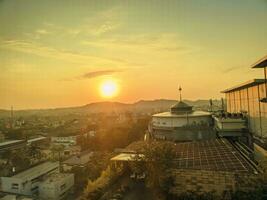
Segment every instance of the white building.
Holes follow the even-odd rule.
[[[51,137],[51,142],[55,144],[61,144],[65,146],[76,145],[77,143],[77,136],[69,136],[63,137],[59,136],[61,137]]]
[[[151,127],[148,129],[152,130],[152,137],[159,139],[181,141],[188,141],[195,140],[208,139],[215,136],[213,132],[209,128],[212,121],[211,113],[202,111],[194,111],[193,108],[180,100],[178,103],[171,107],[170,111],[157,114],[153,115],[152,118]]]
[[[1,191],[10,193],[15,194],[28,195],[30,196],[34,195],[38,195],[38,192],[40,183],[44,177],[45,176],[52,173],[59,172],[59,163],[57,162],[46,162],[44,163],[36,166],[26,170],[11,177],[1,177]]]
[[[48,200],[59,200],[64,198],[70,192],[73,187],[74,183],[74,174],[67,174],[59,173],[61,174],[56,173],[58,174],[52,174],[47,177],[46,178],[40,185],[39,192],[39,199]]]

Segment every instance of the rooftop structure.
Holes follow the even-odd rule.
[[[137,158],[144,158],[144,155],[143,154],[129,153],[121,153],[116,156],[112,158],[111,157],[111,161],[136,161]]]
[[[17,178],[21,179],[25,181],[33,179],[42,175],[52,170],[54,170],[58,168],[59,167],[59,163],[57,162],[46,162],[41,164],[24,171],[13,176],[13,178]]]
[[[63,167],[64,171],[68,171],[72,169],[73,166],[78,166],[82,167],[89,162],[93,154],[93,152],[84,152],[78,155],[75,155],[70,158],[66,160],[62,163],[63,165]]]
[[[267,149],[267,103],[266,105],[267,99],[267,86],[266,77],[267,56],[260,60],[253,65],[253,68],[264,68],[265,72],[265,79],[255,79],[251,80],[239,85],[230,88],[221,92],[225,93],[227,108],[227,113],[243,113],[247,118],[247,127],[249,131],[257,141]]]
[[[264,79],[253,79],[251,80],[250,80],[241,84],[235,86],[222,91],[222,93],[227,93],[231,92],[236,91],[247,88],[259,85],[266,82],[265,81]]]
[[[39,199],[50,200],[59,200],[65,198],[69,191],[70,191],[74,184],[74,174],[67,174],[59,173],[55,173],[46,177],[44,181],[40,184],[39,195]]]
[[[41,136],[36,138],[30,139],[26,142],[31,143],[39,141],[42,141],[47,139],[47,137]]]
[[[0,152],[2,152],[8,150],[18,149],[24,147],[26,145],[26,141],[22,140],[6,140],[8,141],[4,141],[0,143]]]
[[[42,180],[43,177],[51,173],[58,172],[59,170],[59,163],[57,162],[46,162],[26,170],[11,177],[1,177],[1,191],[15,194],[28,195],[37,195],[38,193],[39,185]]]
[[[265,56],[256,62],[252,65],[252,68],[263,68],[267,67],[267,55]]]
[[[169,140],[178,141],[187,141],[207,139],[213,138],[215,135],[209,128],[212,120],[211,113],[202,111],[197,111],[193,110],[193,107],[189,105],[182,101],[181,91],[181,87],[179,88],[180,96],[180,101],[171,107],[169,112],[165,112],[152,115],[152,121],[149,128],[152,136],[157,139]]]
[[[256,172],[253,166],[235,149],[228,140],[224,139],[214,139],[216,140],[211,140],[195,142],[179,143],[176,146],[177,158],[176,163],[177,161],[177,168],[184,169],[196,169],[200,170],[221,171],[227,171],[241,173],[252,173]]]
[[[197,170],[220,171],[231,172],[240,174],[241,173],[253,174],[258,172],[250,160],[246,159],[235,147],[235,146],[226,139],[222,138],[216,139],[201,141],[177,143],[175,143],[176,153],[176,158],[174,159],[175,165],[175,169],[192,170]],[[126,149],[136,151],[136,153],[121,153],[111,159],[111,161],[116,162],[126,162],[137,161],[137,158],[142,158],[145,162],[145,156],[142,151],[138,146],[148,145],[144,142],[136,142],[136,146],[134,143],[128,146]]]

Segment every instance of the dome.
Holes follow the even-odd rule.
[[[185,113],[189,113],[193,112],[192,108],[193,107],[189,105],[182,101],[179,101],[179,102],[171,107],[171,113],[178,114]]]

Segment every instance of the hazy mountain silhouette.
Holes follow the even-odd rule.
[[[55,115],[76,114],[80,114],[103,113],[107,113],[114,112],[121,113],[126,112],[147,113],[151,113],[170,110],[168,109],[177,102],[176,100],[160,99],[155,100],[141,100],[137,102],[131,104],[116,102],[97,102],[75,107],[54,108],[52,109],[40,109],[18,110],[14,110],[14,116],[37,115]],[[183,101],[197,108],[200,107],[209,108],[209,100],[198,100],[194,101],[188,100]],[[6,117],[10,116],[10,111],[2,109],[0,111],[0,117]],[[221,100],[214,100],[213,103],[215,105],[220,106]]]

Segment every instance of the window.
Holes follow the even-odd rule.
[[[62,190],[66,188],[66,184],[64,184],[60,186],[61,191]]]
[[[19,189],[19,184],[15,183],[12,183],[12,184],[11,188],[14,189]]]

